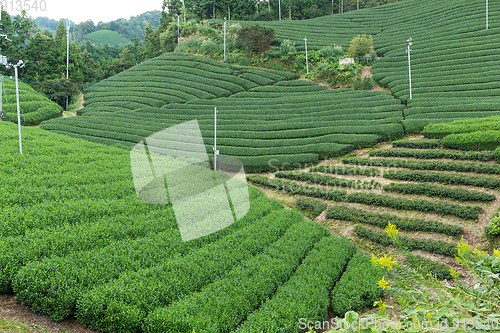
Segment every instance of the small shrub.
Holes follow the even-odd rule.
[[[240,31],[239,38],[246,43],[250,53],[254,53],[258,54],[269,50],[271,44],[276,37],[273,28],[258,25],[248,27],[244,28]]]

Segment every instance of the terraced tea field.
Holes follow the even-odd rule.
[[[422,264],[443,278],[451,278],[448,268],[440,264],[444,263],[455,268],[459,267],[454,258],[457,253],[456,242],[464,235],[471,245],[486,248],[490,246],[484,231],[492,214],[499,209],[500,184],[499,179],[500,169],[497,164],[490,162],[495,158],[491,150],[478,154],[436,148],[423,150],[422,146],[428,145],[430,140],[404,140],[395,142],[396,147],[366,151],[361,149],[356,156],[326,161],[315,167],[292,171],[278,171],[270,176],[254,175],[248,177],[252,183],[278,193],[272,194],[294,206],[296,198],[315,198],[311,205],[304,206],[297,200],[297,205],[307,211],[318,206],[312,218],[328,226],[337,233],[346,236],[359,245],[372,251],[386,251],[392,241],[383,230],[390,221],[401,230],[401,240],[405,246],[431,261]],[[318,205],[325,201],[328,205]],[[380,244],[374,247],[368,244]]]
[[[43,95],[35,91],[32,87],[25,83],[19,81],[19,94],[20,102],[21,124],[24,125],[35,125],[45,120],[60,116],[63,111],[61,107]],[[2,100],[2,107],[6,114],[5,120],[17,123],[17,108],[16,99],[15,80],[11,79],[8,77],[3,77]]]
[[[106,332],[202,332],[228,331],[251,332],[264,325],[273,331],[286,327],[295,332],[300,318],[308,318],[313,321],[325,319],[331,299],[345,294],[349,281],[342,280],[344,270],[366,276],[357,287],[360,292],[347,298],[338,312],[364,308],[381,295],[375,284],[381,272],[370,265],[368,256],[357,252],[355,246],[345,239],[332,236],[326,228],[314,222],[307,221],[300,213],[285,209],[276,201],[265,197],[261,191],[250,188],[251,207],[245,217],[221,231],[189,242],[182,242],[171,205],[149,205],[138,201],[131,175],[129,151],[121,148],[109,147],[34,128],[24,128],[24,155],[16,154],[17,125],[3,121],[0,125],[0,138],[5,145],[0,155],[1,164],[13,167],[1,169],[0,196],[4,206],[0,213],[0,289],[3,293],[14,292],[17,300],[37,313],[46,314],[57,320],[74,316],[90,328]]]

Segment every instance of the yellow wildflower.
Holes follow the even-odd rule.
[[[460,243],[457,244],[458,254],[460,257],[470,252],[471,252],[472,249],[471,248],[462,236]]]
[[[499,258],[500,258],[500,249],[494,249],[493,254]]]
[[[384,313],[387,307],[385,301],[384,303],[380,297],[380,300],[376,302],[375,302],[373,306],[377,306],[378,304],[379,310],[382,313]]]
[[[476,248],[475,248],[473,252],[474,254],[479,256],[480,257],[487,256],[487,253],[484,252]]]
[[[373,266],[378,267],[378,258],[374,256],[373,252],[372,255],[371,262]]]
[[[391,286],[385,279],[385,277],[384,277],[379,281],[377,283],[379,288],[380,288],[384,290],[388,290],[392,287]]]
[[[458,262],[462,262],[462,260],[459,256],[458,258],[456,255],[454,256],[456,261]]]
[[[390,238],[395,238],[397,235],[399,231],[399,229],[394,225],[389,222],[385,229],[384,229],[386,233],[387,233]]]
[[[454,268],[450,267],[450,275],[454,278],[452,279],[457,280],[458,278],[460,273],[456,270]]]
[[[397,265],[397,262],[391,258],[393,257],[391,256],[387,257],[387,255],[384,255],[384,257],[379,258],[377,263],[379,267],[385,268],[389,271],[391,270],[393,265]]]

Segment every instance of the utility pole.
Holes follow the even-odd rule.
[[[279,4],[279,20],[281,20],[281,0],[278,0]]]
[[[224,63],[226,60],[226,16],[224,19]]]
[[[359,10],[359,0],[357,0],[357,10]]]
[[[305,40],[305,44],[306,58],[306,72],[308,75],[308,59],[307,44],[307,39],[305,36],[304,42]]]
[[[67,70],[66,77],[67,83],[69,80],[69,50],[70,26],[70,21],[71,20],[67,19],[67,26],[66,24],[67,32]],[[67,96],[66,106],[66,110],[68,110],[69,98],[69,96]]]
[[[219,154],[219,150],[217,150],[217,113],[217,109],[215,106],[215,110],[214,112],[215,116],[214,129],[214,145],[213,149],[214,153],[214,172],[217,171],[217,157]]]
[[[407,51],[408,55],[408,59],[409,75],[409,92],[410,97],[408,98],[412,99],[412,95],[411,80],[411,73],[410,56],[410,46],[412,46],[412,38],[410,38],[407,40],[407,44],[408,48]]]
[[[486,0],[486,30],[488,30],[488,0]]]
[[[20,154],[23,154],[22,149],[21,123],[20,111],[19,96],[18,75],[18,67],[20,68],[24,67],[24,62],[21,60],[15,65],[8,63],[7,58],[8,57],[2,56],[0,58],[0,64],[5,65],[8,69],[14,66],[15,74],[16,93],[17,109],[18,122],[19,142]]]

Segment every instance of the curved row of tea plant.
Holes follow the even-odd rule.
[[[420,183],[398,183],[394,182],[383,186],[384,191],[396,192],[406,194],[414,194],[430,196],[436,196],[444,198],[450,198],[462,201],[480,201],[482,202],[495,200],[495,195],[483,192],[465,189],[434,184]]]
[[[495,160],[496,158],[495,154],[491,151],[467,151],[469,152],[440,149],[421,150],[409,149],[379,149],[368,152],[370,156],[391,157],[412,157],[418,159],[437,159],[446,158],[456,160],[489,161]]]
[[[342,204],[337,204],[329,207],[326,213],[326,219],[332,219],[350,221],[373,225],[381,228],[385,228],[389,222],[393,224],[401,230],[414,231],[423,231],[440,233],[455,236],[459,235],[463,233],[463,228],[459,226],[447,224],[438,221],[413,218],[404,218],[393,214],[372,212],[356,208]]]

